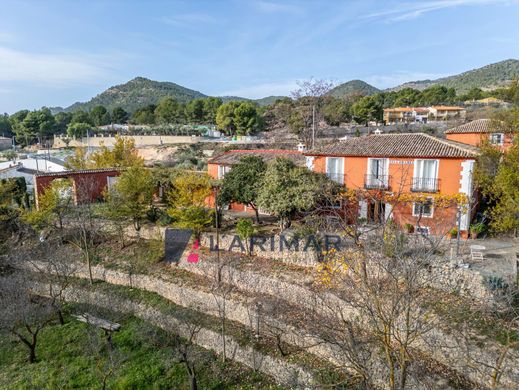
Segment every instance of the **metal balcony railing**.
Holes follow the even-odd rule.
[[[412,181],[411,191],[416,192],[425,192],[434,193],[439,191],[439,179],[434,178],[430,178],[414,177]]]
[[[345,175],[340,173],[335,173],[327,172],[326,175],[329,179],[334,181],[340,184],[344,184],[345,182]]]
[[[365,176],[364,187],[367,189],[382,189],[386,190],[389,189],[390,176],[386,175],[380,175],[366,174]]]

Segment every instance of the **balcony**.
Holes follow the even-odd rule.
[[[389,186],[390,176],[386,175],[378,175],[367,174],[365,177],[364,185],[365,189],[374,189],[385,190],[389,189]]]
[[[434,193],[439,192],[439,179],[431,178],[414,177],[412,180],[411,191],[413,192],[417,192]]]
[[[342,185],[343,184],[345,183],[345,175],[341,173],[339,173],[327,172],[326,175],[329,179],[338,183]]]

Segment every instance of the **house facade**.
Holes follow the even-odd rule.
[[[239,162],[243,157],[250,156],[256,156],[262,158],[267,164],[271,161],[278,157],[282,157],[290,159],[298,166],[305,166],[306,159],[302,152],[294,150],[272,149],[258,149],[254,150],[233,150],[225,152],[214,157],[208,161],[208,174],[214,179],[220,180],[224,178],[225,174],[231,171],[233,165]],[[241,204],[234,203],[229,205],[229,209],[234,211],[255,212],[251,208]],[[211,196],[207,203],[213,206],[214,204],[214,196]]]
[[[34,186],[36,207],[38,207],[39,198],[54,180],[70,180],[72,188],[72,196],[75,204],[94,202],[103,199],[104,192],[114,184],[122,170],[115,168],[108,168],[106,169],[99,169],[79,170],[49,173],[38,173],[34,175]]]
[[[325,173],[329,178],[360,194],[360,199],[357,204],[346,205],[350,210],[369,223],[380,223],[392,218],[400,227],[409,224],[417,231],[433,234],[445,234],[459,224],[462,232],[468,231],[476,200],[472,186],[472,173],[478,150],[474,147],[420,133],[410,134],[385,134],[354,138],[306,152],[307,164],[314,172]],[[459,198],[460,195],[470,203],[467,208],[452,204],[439,206],[440,199]],[[396,202],[387,199],[403,199]]]
[[[426,123],[428,119],[429,110],[424,107],[398,107],[396,108],[388,108],[384,109],[383,115],[383,119],[386,124],[409,123]]]
[[[514,134],[510,130],[503,127],[490,119],[479,119],[464,124],[448,130],[445,133],[447,139],[475,146],[479,146],[484,142],[488,140],[489,142],[497,147],[502,151],[506,151],[513,143]]]
[[[430,120],[441,121],[456,119],[464,120],[466,116],[466,112],[465,108],[457,106],[449,106],[440,105],[428,107]]]

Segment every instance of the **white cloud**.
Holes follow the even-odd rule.
[[[109,69],[106,63],[108,59],[97,58],[80,54],[48,54],[24,52],[0,46],[0,81],[15,81],[34,82],[42,84],[51,84],[55,86],[66,86],[96,82],[107,77]]]
[[[431,80],[447,76],[444,74],[426,73],[402,71],[394,73],[385,75],[375,75],[363,78],[364,80],[370,84],[382,89],[395,87],[406,82],[422,80]]]
[[[301,12],[301,9],[295,5],[291,4],[282,3],[267,1],[259,0],[261,1],[256,1],[252,3],[252,6],[261,12],[268,13],[291,13],[293,14]]]
[[[487,5],[500,3],[505,5],[515,3],[517,3],[517,0],[433,0],[431,1],[421,1],[400,3],[392,7],[391,9],[365,15],[364,18],[383,19],[389,22],[395,22],[408,20],[416,18],[430,12],[438,10],[452,8],[462,6],[468,6]]]
[[[296,80],[292,80],[284,82],[276,83],[267,83],[225,91],[215,95],[222,96],[236,96],[248,98],[252,99],[256,99],[274,95],[275,96],[288,96],[290,92],[298,88]]]

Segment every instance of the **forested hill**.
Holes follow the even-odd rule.
[[[330,95],[338,98],[343,97],[350,95],[357,94],[366,96],[374,94],[381,91],[373,86],[361,80],[352,80],[345,83],[343,83],[333,88],[329,93]]]
[[[467,93],[471,88],[492,89],[504,86],[513,79],[519,78],[519,60],[510,59],[491,64],[456,75],[441,78],[434,80],[425,80],[409,82],[387,90],[392,91],[400,90],[404,88],[411,88],[421,90],[425,89],[434,85],[444,86],[448,88],[454,88],[458,94]]]
[[[150,80],[142,77],[137,77],[124,84],[117,85],[110,88],[93,98],[89,101],[84,103],[77,102],[65,109],[65,111],[75,111],[80,110],[89,111],[96,106],[101,105],[110,110],[116,107],[122,107],[127,111],[131,112],[138,108],[151,104],[156,104],[164,97],[169,96],[181,102],[187,102],[196,98],[202,98],[207,96],[198,91],[192,90],[171,82],[162,82]]]

